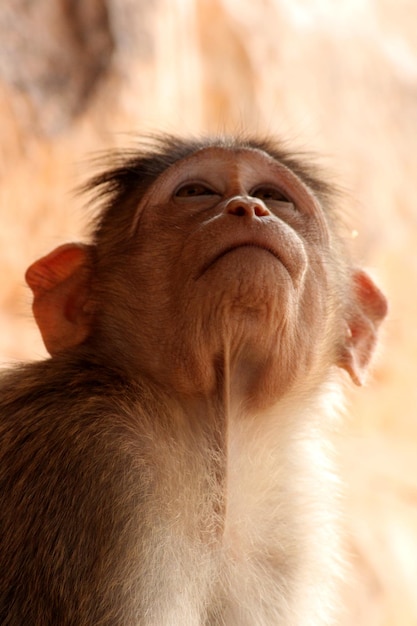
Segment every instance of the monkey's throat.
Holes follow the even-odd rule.
[[[232,405],[232,387],[231,360],[230,348],[226,347],[222,355],[218,358],[216,372],[217,370],[217,391],[219,412],[216,417],[217,425],[213,432],[214,436],[213,444],[218,453],[218,461],[215,471],[215,478],[219,496],[215,503],[215,515],[218,520],[218,524],[216,530],[217,537],[220,539],[224,536],[228,505],[227,501],[228,481],[228,446],[230,422],[233,408]]]
[[[246,391],[247,381],[240,381],[241,375],[245,379],[241,364],[241,350],[235,351],[226,343],[222,352],[218,354],[215,363],[215,371],[216,379],[215,388],[211,393],[185,400],[187,404],[186,411],[190,418],[195,435],[202,443],[204,449],[202,460],[205,468],[202,489],[205,495],[204,518],[200,518],[201,538],[205,544],[218,547],[224,544],[227,531],[227,521],[230,514],[230,505],[228,499],[230,476],[230,433],[232,424],[240,420],[241,412],[247,404],[243,390]],[[210,524],[206,523],[210,517]]]

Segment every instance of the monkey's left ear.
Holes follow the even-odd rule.
[[[88,245],[71,243],[60,246],[44,257],[33,263],[26,272],[25,277],[27,282],[33,293],[33,312],[47,350],[52,355],[56,354],[81,343],[89,334],[92,315],[89,302],[92,267],[92,253],[93,247]]]
[[[356,270],[353,274],[352,296],[353,300],[347,321],[347,336],[341,351],[337,365],[345,369],[357,385],[363,384],[367,368],[376,344],[378,327],[387,313],[387,301],[385,297],[367,274],[361,270]]]

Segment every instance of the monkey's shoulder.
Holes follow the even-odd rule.
[[[145,522],[141,504],[151,489],[153,479],[139,439],[134,437],[135,428],[126,416],[126,385],[111,374],[79,361],[61,363],[59,359],[51,359],[44,362],[22,366],[4,373],[0,382],[0,622],[14,624],[121,623],[117,618],[129,605],[129,585],[122,586],[125,579],[130,580],[134,566],[129,555],[135,553],[135,537]],[[63,588],[70,591],[62,597]]]
[[[24,502],[29,520],[31,504],[37,494],[38,502],[67,502],[59,510],[70,510],[76,501],[79,508],[90,500],[99,484],[103,503],[107,503],[110,512],[114,497],[124,499],[128,493],[140,498],[148,481],[145,438],[143,434],[147,427],[141,424],[142,415],[132,404],[130,388],[113,373],[76,359],[50,359],[45,361],[21,366],[3,373],[0,379],[0,491],[3,498]]]
[[[35,446],[56,447],[62,450],[70,448],[74,455],[77,450],[82,455],[82,447],[110,445],[123,438],[135,441],[134,432],[139,438],[144,414],[141,410],[140,385],[134,387],[113,371],[79,358],[53,358],[44,361],[22,365],[0,374],[0,439],[4,450],[9,446],[20,447]]]
[[[69,409],[74,407],[79,411],[82,404],[92,398],[111,399],[118,396],[126,395],[129,385],[122,377],[110,368],[103,367],[86,359],[75,356],[71,358],[63,357],[50,358],[41,361],[19,365],[14,368],[0,371],[0,406],[3,413],[9,408],[17,409],[22,405],[23,412],[30,412],[31,408],[40,410],[55,406],[61,401],[64,408]]]

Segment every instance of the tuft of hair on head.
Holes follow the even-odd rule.
[[[152,133],[135,140],[129,148],[102,152],[92,162],[97,171],[77,191],[91,195],[89,203],[95,214],[92,224],[92,233],[94,242],[110,239],[121,249],[128,242],[132,216],[144,194],[163,172],[176,163],[208,147],[218,147],[233,151],[246,150],[260,150],[292,171],[310,190],[320,202],[331,220],[337,224],[341,221],[334,215],[339,193],[338,188],[329,182],[312,154],[303,151],[295,152],[282,140],[252,135],[244,132],[233,135],[219,135],[192,137],[184,137],[163,133]],[[114,226],[115,222],[119,226],[116,234]]]

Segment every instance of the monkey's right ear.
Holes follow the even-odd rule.
[[[26,272],[25,277],[27,282],[33,293],[33,312],[45,345],[50,354],[54,355],[79,344],[87,338],[90,330],[92,315],[90,296],[90,287],[92,267],[93,246],[72,243],[60,246],[44,257],[33,263]]]

